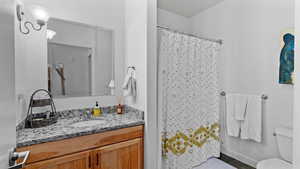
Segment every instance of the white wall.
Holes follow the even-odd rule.
[[[94,76],[94,93],[100,95],[98,94],[105,95],[110,95],[110,90],[108,86],[110,82],[114,77],[114,73],[113,68],[114,70],[113,46],[114,42],[113,37],[113,33],[109,30],[102,30],[98,29],[97,33],[97,47],[96,56],[94,62],[94,71],[95,69]]]
[[[190,33],[192,29],[191,24],[191,19],[165,10],[163,9],[158,8],[157,11],[157,25],[173,29],[181,32]]]
[[[95,34],[95,29],[96,28],[91,25],[87,25],[76,22],[72,22],[65,20],[61,20],[53,18],[51,18],[48,23],[48,27],[47,28],[56,31],[56,35],[48,42],[63,44],[67,45],[83,47],[90,48],[94,48],[95,46],[95,39],[96,41]]]
[[[129,98],[125,99],[127,104],[134,107],[145,111],[145,139],[144,148],[145,146],[144,157],[145,161],[144,162],[145,169],[156,169],[156,163],[156,131],[155,122],[156,112],[152,109],[148,108],[148,87],[154,83],[149,83],[148,79],[149,65],[148,60],[151,55],[147,56],[147,54],[152,53],[156,51],[156,46],[153,46],[153,41],[150,42],[152,47],[148,50],[148,36],[155,35],[155,29],[153,33],[154,22],[152,17],[155,17],[153,5],[157,5],[154,1],[150,0],[125,0],[125,42],[126,48],[125,52],[126,56],[126,68],[129,66],[136,66],[136,74],[135,74],[137,82],[137,95],[136,100]],[[147,24],[148,22],[148,16],[151,17],[152,24],[152,28],[149,28]],[[148,7],[149,3],[151,5],[151,9],[148,12]],[[152,30],[149,33],[148,28]]]
[[[293,157],[294,161],[293,164],[294,169],[296,169],[300,168],[300,122],[299,124],[300,118],[300,106],[299,102],[300,98],[300,78],[297,77],[300,77],[300,63],[299,59],[296,59],[295,60],[295,65],[296,79],[295,88],[294,113],[294,138]],[[296,43],[295,48],[296,46],[295,53],[296,51],[295,57],[298,58],[300,55],[300,49],[299,45],[300,43],[300,39],[297,37],[300,37],[300,1],[296,1],[295,4],[296,4],[295,9],[295,27]]]
[[[293,113],[293,87],[288,85],[278,85],[280,45],[280,35],[283,30],[294,27],[294,0],[279,0],[275,1],[269,0],[253,0],[249,1],[231,0],[227,0],[193,17],[193,32],[198,35],[206,37],[224,40],[223,48],[219,57],[218,64],[220,75],[220,80],[221,88],[228,92],[235,92],[255,94],[267,94],[269,98],[266,103],[266,110],[263,116],[263,143],[259,144],[251,141],[243,141],[228,137],[223,137],[223,142],[222,151],[243,161],[254,166],[257,161],[273,157],[278,157],[279,155],[276,145],[275,137],[273,137],[274,128],[281,126],[292,126]]]
[[[157,110],[157,26],[157,0],[148,0],[147,17],[147,114],[146,119],[147,123],[146,124],[147,134],[145,139],[146,141],[146,169],[158,169],[158,162],[157,157],[161,157],[161,152],[157,151],[160,146],[158,143],[159,134],[158,130],[157,115],[158,115]]]
[[[136,69],[135,74],[137,82],[137,95],[136,100],[131,98],[127,98],[126,102],[130,105],[134,107],[142,110],[146,110],[146,104],[147,100],[146,96],[147,86],[147,74],[146,76],[147,70],[147,0],[125,0],[125,44],[126,68],[129,66],[135,66]]]
[[[15,54],[15,76],[16,98],[18,103],[17,118],[17,123],[24,119],[26,116],[27,110],[29,103],[30,97],[33,92],[38,89],[47,89],[47,47],[45,44],[47,43],[46,36],[46,26],[40,31],[31,31],[31,34],[25,35],[19,31],[19,22],[15,16],[15,18]],[[34,20],[29,11],[28,8],[24,8],[26,15],[24,19],[34,22]]]
[[[123,80],[124,74],[124,63],[125,59],[124,50],[124,25],[125,21],[124,14],[124,0],[114,0],[116,1],[104,0],[101,1],[97,0],[90,0],[88,3],[84,0],[77,0],[75,4],[73,0],[63,0],[65,1],[57,0],[26,0],[24,5],[36,4],[34,5],[39,5],[47,9],[51,17],[69,21],[78,22],[90,25],[94,25],[105,28],[114,30],[115,44],[114,42],[115,58],[116,86],[118,87],[116,90],[116,94],[121,94],[121,89],[120,87]],[[81,102],[78,102],[78,98],[56,99],[55,101],[58,110],[61,110],[69,108],[80,108],[88,106],[94,106],[95,101],[99,101],[101,106],[105,105],[109,105],[116,104],[116,99],[112,96],[107,96],[103,97],[85,97],[81,98]]]
[[[0,8],[0,18],[1,22],[0,31],[0,76],[1,79],[0,84],[0,130],[0,169],[7,169],[8,163],[8,150],[13,147],[15,147],[16,134],[15,127],[16,116],[15,111],[15,91],[14,66],[14,10],[15,0],[0,0],[1,5]]]

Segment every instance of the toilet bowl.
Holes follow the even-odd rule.
[[[276,131],[275,132],[277,143],[278,148],[282,159],[278,159],[274,158],[275,159],[269,159],[261,161],[257,164],[257,169],[292,169],[292,146],[293,142],[292,133],[292,129],[286,128],[278,128],[274,130]]]
[[[280,159],[267,159],[269,160],[264,160],[258,163],[257,165],[257,169],[292,169],[292,164]]]

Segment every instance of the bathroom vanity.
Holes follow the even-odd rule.
[[[125,3],[121,0],[117,2],[96,1],[72,3],[73,7],[61,4],[66,2],[43,2],[36,0],[29,1],[19,0],[25,3],[16,4],[16,16],[15,21],[17,25],[15,32],[15,76],[15,80],[16,116],[17,127],[16,138],[16,151],[20,153],[10,152],[10,162],[9,166],[17,168],[36,169],[142,169],[144,165],[144,121],[143,112],[125,105],[123,114],[118,114],[116,105],[122,105],[126,103],[144,109],[143,104],[134,94],[129,96],[133,98],[124,97],[122,84],[127,67],[135,68],[134,62],[125,63],[128,54],[123,51],[127,45],[124,40],[126,23],[124,16]],[[21,158],[20,152],[27,153],[24,159],[18,159],[18,163],[15,163],[16,157]],[[98,117],[101,113],[95,113],[95,107],[102,107],[102,115]],[[33,14],[47,16],[43,21]],[[40,90],[47,91],[47,97],[42,93],[35,93]],[[93,107],[95,117],[90,115]],[[32,29],[36,26],[41,29]],[[127,73],[136,74],[127,70]],[[29,127],[40,127],[38,128],[24,128]],[[60,112],[56,110],[67,110]],[[14,143],[11,147],[15,147]]]
[[[69,169],[121,169],[125,168],[132,169],[143,169],[143,144],[144,128],[143,113],[133,109],[127,108],[125,113],[121,115],[113,112],[104,113],[102,117],[96,118],[83,119],[78,117],[83,110],[76,110],[60,112],[60,118],[57,123],[47,127],[32,129],[21,128],[18,130],[17,145],[17,152],[30,151],[30,154],[26,164],[26,169]],[[92,121],[105,121],[102,123],[89,123]]]

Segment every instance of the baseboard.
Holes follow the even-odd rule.
[[[256,166],[258,162],[258,161],[255,160],[244,155],[237,152],[230,151],[224,148],[222,148],[222,153],[237,160],[250,166],[256,168]]]

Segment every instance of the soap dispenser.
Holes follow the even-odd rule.
[[[97,117],[97,116],[101,116],[102,113],[98,103],[96,100],[96,104],[94,108],[93,109],[93,115]]]

